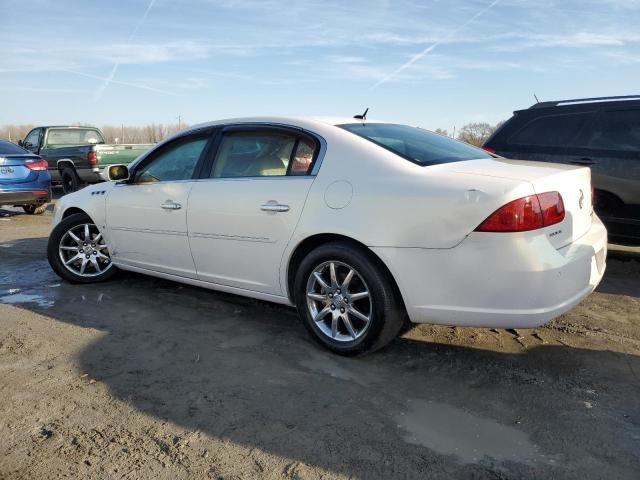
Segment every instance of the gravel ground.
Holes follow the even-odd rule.
[[[0,478],[125,478],[129,479],[236,478],[459,478],[470,479],[597,478],[640,479],[640,256],[633,249],[610,256],[606,276],[598,290],[570,312],[543,328],[532,330],[500,330],[419,326],[374,355],[353,359],[339,358],[313,345],[292,309],[124,272],[113,281],[99,285],[75,286],[64,283],[49,269],[44,253],[52,215],[31,217],[5,207],[0,214]]]

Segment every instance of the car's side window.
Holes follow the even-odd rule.
[[[290,163],[288,170],[288,175],[307,175],[310,171],[317,151],[316,142],[308,138],[300,138],[297,145],[293,158]]]
[[[589,148],[640,152],[640,110],[617,110],[615,111],[605,111],[600,113],[586,143]]]
[[[208,142],[208,137],[204,136],[199,136],[186,139],[181,139],[165,147],[136,173],[134,183],[149,183],[167,181],[189,180],[193,178],[196,166]]]
[[[525,145],[555,147],[564,146],[574,146],[575,142],[583,128],[591,117],[592,113],[578,113],[576,114],[550,115],[541,117],[531,121],[509,138],[508,143],[514,145]]]
[[[40,135],[40,129],[36,129],[29,133],[24,142],[26,149],[28,146],[28,149],[33,150],[37,149],[39,145]]]
[[[316,154],[317,149],[314,141],[296,134],[278,130],[259,129],[243,131],[230,131],[223,134],[218,147],[210,178],[261,177],[295,175],[304,175],[308,174]]]

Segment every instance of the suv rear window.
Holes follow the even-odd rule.
[[[588,113],[553,115],[549,115],[538,118],[528,123],[511,137],[507,143],[517,145],[548,146],[573,146],[580,132],[593,113]]]
[[[468,160],[494,158],[482,150],[459,141],[420,128],[395,124],[358,123],[337,125],[341,128],[366,139],[410,161],[424,166]]]

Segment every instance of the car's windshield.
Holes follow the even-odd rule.
[[[442,135],[431,132],[420,128],[395,124],[364,123],[337,125],[346,130],[364,138],[406,159],[423,166],[468,160],[492,158],[493,157],[480,149]]]
[[[46,143],[48,146],[63,145],[84,145],[89,144],[104,143],[104,140],[98,131],[94,129],[71,128],[69,129],[51,129],[48,131]]]

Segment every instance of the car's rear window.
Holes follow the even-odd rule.
[[[338,126],[348,131],[364,138],[406,159],[423,166],[469,160],[493,158],[492,156],[480,149],[442,135],[431,132],[420,128],[395,124],[365,123],[343,124]]]
[[[93,129],[71,128],[73,129],[51,129],[48,131],[46,143],[48,146],[61,145],[82,145],[104,143],[103,138],[97,130]]]
[[[29,152],[14,144],[10,142],[4,141],[0,141],[0,155],[22,155],[29,154]]]

